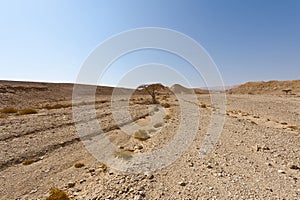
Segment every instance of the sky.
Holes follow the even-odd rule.
[[[198,42],[206,51],[216,65],[226,86],[241,84],[250,81],[287,80],[300,79],[300,0],[200,0],[94,0],[41,0],[0,0],[0,80],[16,80],[58,82],[76,82],[79,72],[89,55],[102,43],[113,36],[132,29],[147,27],[160,27],[174,30],[184,34]],[[170,74],[177,72],[193,87],[205,87],[205,77],[196,76],[191,64],[179,57],[168,52],[152,49],[141,51],[131,52],[114,61],[98,83],[104,85],[116,85],[120,84],[126,87],[134,87],[143,81],[142,77],[147,78],[147,81],[160,82],[169,85],[179,82],[184,84],[182,80]],[[153,67],[148,63],[154,63]],[[173,72],[170,68],[174,68]]]

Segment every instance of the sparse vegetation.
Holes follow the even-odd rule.
[[[117,159],[118,158],[126,160],[128,160],[132,158],[132,154],[134,154],[130,151],[121,149],[116,151],[115,150],[114,155]]]
[[[202,103],[200,105],[201,108],[207,108],[207,105]]]
[[[137,131],[134,133],[134,138],[139,140],[144,141],[150,138],[150,137],[147,132],[147,131],[141,129]]]
[[[104,163],[100,163],[100,166],[99,166],[102,172],[106,172],[107,170],[107,165]]]
[[[61,190],[57,188],[52,187],[50,190],[50,196],[45,199],[48,200],[70,200],[70,199],[67,194],[67,193],[62,190]]]
[[[158,104],[159,102],[157,100],[157,91],[164,89],[165,89],[165,86],[161,85],[163,84],[157,83],[156,84],[142,85],[137,88],[138,90],[145,91],[152,97],[152,104]]]
[[[154,123],[153,127],[156,128],[163,126],[163,123],[159,122],[155,124]]]
[[[76,168],[81,168],[85,166],[83,163],[77,163],[73,166]]]
[[[71,102],[70,104],[57,104],[51,105],[47,104],[44,106],[42,108],[50,110],[53,109],[58,109],[72,107],[72,106]]]
[[[156,132],[156,130],[152,128],[153,129],[148,130],[148,133],[152,133]]]
[[[1,114],[2,113],[9,114],[13,113],[17,113],[19,111],[15,108],[11,107],[5,107],[7,108],[0,109]]]
[[[19,110],[19,114],[24,115],[30,114],[34,114],[38,113],[38,111],[34,109],[29,108],[25,108],[27,109],[24,109],[20,111]]]
[[[7,118],[7,115],[2,113],[0,113],[0,118]]]
[[[294,131],[300,131],[300,127],[294,125],[288,125],[290,126],[286,126]]]
[[[162,100],[166,100],[171,96],[167,95],[164,95],[162,98]]]
[[[171,118],[171,117],[168,113],[164,118],[166,120],[172,119]]]
[[[168,103],[164,103],[161,105],[165,108],[170,108],[172,106]]]
[[[21,163],[24,165],[29,165],[35,162],[36,161],[32,159],[28,159],[24,161]]]

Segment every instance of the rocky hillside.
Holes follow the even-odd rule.
[[[38,108],[42,105],[46,103],[68,101],[72,100],[72,96],[74,84],[70,83],[50,83],[32,82],[12,81],[8,81],[0,80],[0,96],[1,94],[0,103],[0,108],[7,107],[15,107],[20,108],[29,107]],[[98,86],[96,92],[98,97],[99,95],[104,96],[111,95],[114,89],[113,87],[102,86]],[[121,88],[118,92],[122,93],[122,92],[126,93],[129,89]],[[87,88],[90,88],[90,86],[86,85]]]
[[[238,86],[227,91],[229,92],[227,93],[238,94],[284,94],[286,93],[282,90],[291,90],[288,95],[300,95],[300,80],[293,80],[289,81],[282,81],[254,82],[248,82],[244,84]]]

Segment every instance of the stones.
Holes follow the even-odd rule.
[[[208,164],[207,167],[208,169],[212,169],[213,168],[212,165]]]
[[[285,174],[286,172],[283,170],[279,169],[277,172],[281,174]]]
[[[89,169],[90,174],[91,173],[96,171],[94,170],[96,169],[93,168]]]
[[[83,179],[82,179],[80,180],[79,181],[80,185],[81,184],[87,181]]]
[[[136,195],[135,197],[134,195],[134,200],[142,200],[143,198],[143,196],[141,195]]]
[[[288,166],[289,169],[298,170],[300,170],[300,166],[299,168],[298,166],[291,163],[289,163]]]
[[[143,149],[143,146],[142,145],[138,145],[134,147],[135,150],[139,150]]]
[[[77,184],[74,182],[69,182],[67,185],[68,188],[72,188]]]
[[[152,174],[151,174],[147,176],[149,180],[150,180],[154,179],[154,175]]]
[[[181,181],[177,183],[181,186],[186,186],[186,182],[182,181]]]

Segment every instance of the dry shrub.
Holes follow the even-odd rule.
[[[0,118],[7,118],[7,115],[2,113],[0,113]]]
[[[134,138],[139,140],[144,141],[150,138],[150,137],[146,131],[145,130],[141,130],[141,129],[137,131],[134,133]]]
[[[107,100],[98,100],[100,101],[96,101],[96,103],[106,103],[110,101]]]
[[[35,162],[36,161],[32,159],[28,159],[24,161],[21,163],[24,165],[29,165]]]
[[[134,154],[130,151],[121,149],[122,150],[118,150],[114,152],[114,156],[117,158],[122,158],[120,159],[128,160],[132,158],[132,154]]]
[[[166,120],[172,119],[171,118],[171,117],[168,113],[164,118]]]
[[[45,199],[48,200],[70,200],[70,199],[67,194],[67,193],[57,188],[52,187],[50,190],[50,196]]]
[[[107,170],[107,165],[104,163],[100,163],[99,169],[100,168],[102,172],[106,172]]]
[[[49,110],[54,109],[58,109],[72,107],[72,106],[71,102],[70,104],[58,104],[52,105],[46,104],[45,106],[41,107]]]
[[[200,107],[203,108],[207,108],[207,105],[205,104],[200,104]]]
[[[155,124],[154,123],[153,127],[156,128],[163,126],[163,123],[161,122],[159,122]]]
[[[0,109],[0,112],[3,113],[8,114],[12,113],[16,113],[19,111],[15,108],[11,107],[5,107],[7,108]]]
[[[34,114],[38,113],[38,111],[34,109],[29,108],[25,108],[27,109],[24,109],[20,111],[19,110],[19,114],[24,115],[30,114]]]
[[[286,126],[289,128],[293,130],[293,131],[297,131],[300,132],[300,127],[298,126],[292,125],[288,125],[290,126]]]
[[[170,108],[172,106],[168,103],[164,103],[161,105],[165,108]]]
[[[166,100],[171,96],[167,95],[169,96],[165,95],[162,97],[162,100]]]
[[[73,166],[76,168],[81,168],[85,166],[83,163],[77,163]]]
[[[152,128],[153,129],[148,130],[149,133],[153,133],[157,131],[156,130]]]

